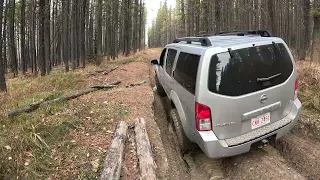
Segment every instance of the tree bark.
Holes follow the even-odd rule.
[[[314,23],[313,36],[312,40],[313,38],[312,51],[312,55],[311,59],[313,62],[317,62],[320,63],[320,18],[316,17],[314,17]]]
[[[96,59],[96,64],[99,65],[101,64],[102,58],[102,0],[97,0],[97,7],[96,18],[97,22],[96,29],[96,46],[97,50]]]
[[[45,59],[46,74],[49,74],[51,70],[51,64],[50,47],[51,43],[50,40],[51,36],[50,31],[50,11],[51,1],[49,0],[45,0],[43,16],[44,26],[43,35],[44,35],[43,39],[44,41]],[[38,17],[41,18],[43,17]]]
[[[21,0],[21,20],[20,31],[21,39],[20,43],[21,55],[21,66],[22,74],[24,75],[27,70],[25,52],[25,14],[26,2],[25,0]],[[2,11],[1,12],[2,14]]]
[[[120,178],[122,166],[124,147],[125,149],[125,141],[126,143],[128,125],[126,122],[122,121],[118,123],[114,137],[108,150],[107,156],[104,162],[104,167],[101,176],[101,180],[105,180],[110,179],[115,180],[119,180]]]
[[[11,59],[11,68],[14,75],[15,78],[18,74],[18,66],[17,53],[15,39],[15,22],[14,24],[15,18],[15,0],[10,0],[10,13],[9,30],[9,43]]]
[[[0,45],[0,92],[5,92],[7,91],[5,75],[4,58],[2,56],[2,40],[1,38]],[[3,16],[3,10],[4,0],[0,0],[0,20],[2,20]],[[0,25],[0,30],[2,30],[2,21],[0,21],[1,22]],[[2,32],[0,32],[2,38]]]
[[[137,155],[139,159],[139,164],[141,175],[141,179],[144,180],[155,180],[157,179],[156,174],[156,166],[155,162],[153,158],[151,147],[146,128],[145,120],[141,118],[142,119],[137,119],[137,121],[135,124],[136,144],[137,142],[136,148],[137,146]]]
[[[36,9],[35,0],[31,0],[32,11],[31,14],[31,43],[30,48],[32,63],[32,71],[34,75],[37,75],[38,73],[37,63],[36,46]]]
[[[63,59],[65,67],[65,71],[68,72],[69,72],[69,59],[70,55],[69,46],[69,17],[70,1],[68,0],[62,0],[62,10],[63,16],[65,19],[63,22],[63,29],[62,42],[63,40],[62,51]]]
[[[39,46],[39,50],[38,54],[39,58],[40,72],[41,76],[45,76],[46,72],[46,62],[45,57],[46,59],[45,46],[45,12],[46,0],[39,0],[39,40],[38,42]]]

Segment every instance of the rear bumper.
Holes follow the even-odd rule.
[[[245,153],[249,151],[250,151],[251,145],[254,143],[258,142],[271,136],[276,135],[276,139],[278,139],[282,137],[288,133],[294,126],[298,120],[300,116],[301,110],[301,103],[297,98],[294,102],[294,103],[290,112],[286,118],[290,119],[289,123],[271,132],[269,132],[259,137],[246,142],[239,145],[232,146],[232,147],[228,146],[228,145],[225,140],[218,140],[214,133],[212,131],[208,132],[196,132],[196,142],[205,154],[210,158],[220,158],[233,156]]]

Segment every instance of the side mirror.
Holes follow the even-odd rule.
[[[151,61],[151,64],[154,65],[158,65],[159,64],[157,59],[155,59]]]

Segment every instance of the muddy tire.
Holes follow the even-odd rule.
[[[186,153],[194,148],[194,144],[188,139],[184,132],[180,119],[179,115],[176,109],[175,108],[170,110],[170,116],[172,120],[176,134],[180,149],[182,153]]]
[[[158,78],[156,74],[155,76],[155,84],[157,89],[157,93],[162,97],[165,97],[166,95],[165,91],[161,84],[160,83]]]

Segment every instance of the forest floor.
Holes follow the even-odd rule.
[[[134,134],[132,126],[136,118],[144,118],[147,123],[147,129],[157,167],[157,175],[159,179],[287,179],[317,179],[320,175],[320,154],[319,150],[320,146],[320,94],[319,90],[320,68],[306,63],[298,63],[299,79],[301,84],[299,97],[303,102],[303,116],[291,134],[273,144],[261,148],[253,148],[251,152],[235,157],[218,160],[208,159],[201,150],[197,149],[187,154],[182,154],[178,151],[176,136],[168,116],[170,104],[166,98],[162,98],[152,91],[154,83],[154,73],[150,65],[150,60],[158,57],[161,49],[148,49],[133,56],[114,61],[105,62],[99,67],[89,65],[87,68],[68,73],[61,73],[62,69],[57,69],[50,75],[43,77],[22,77],[8,80],[8,93],[0,95],[0,179],[99,179],[107,149],[111,140],[117,122],[123,120],[129,123],[128,139],[125,151],[124,162],[121,179],[140,179],[136,154]],[[12,119],[7,117],[8,111],[42,99],[51,99],[80,90],[86,89],[93,85],[106,84],[117,80],[123,81],[118,87],[105,91],[98,91],[67,102],[43,106],[34,112],[21,115]],[[91,72],[110,69],[116,66],[120,67],[107,75]],[[147,82],[139,86],[127,87],[129,84],[143,82]]]

